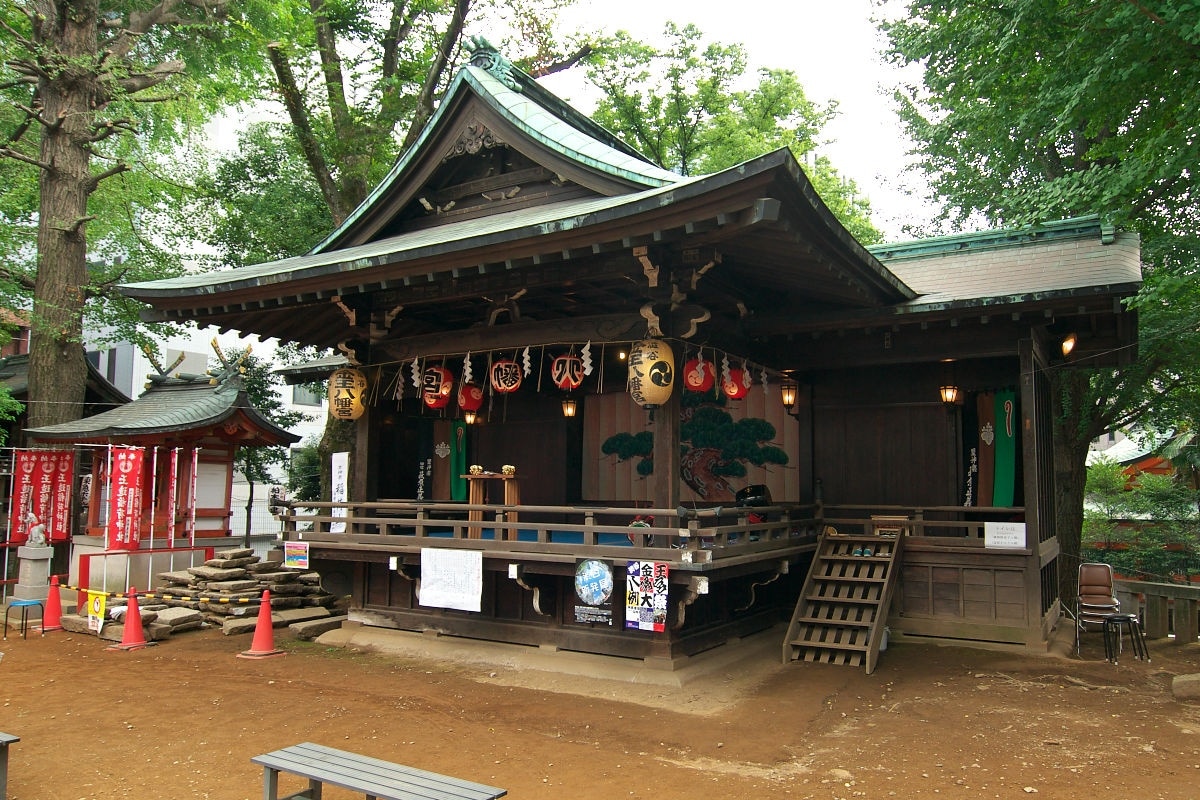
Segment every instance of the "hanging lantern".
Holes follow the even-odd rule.
[[[683,376],[684,385],[687,390],[698,393],[705,393],[712,389],[716,378],[716,372],[714,363],[710,361],[702,361],[698,359],[691,359],[684,365]]]
[[[442,366],[435,366],[425,369],[422,378],[422,399],[425,405],[432,409],[440,409],[446,407],[451,401],[453,390],[453,376],[449,369]]]
[[[751,383],[750,373],[744,369],[732,369],[729,374],[729,378],[722,381],[722,390],[729,399],[735,400],[744,398],[748,394]]]
[[[464,382],[460,384],[457,398],[458,406],[465,412],[474,412],[479,410],[483,404],[484,396],[483,388],[471,383]]]
[[[572,353],[555,357],[551,364],[551,374],[553,382],[557,388],[568,391],[579,388],[583,382],[584,372],[584,366],[583,359],[579,356]]]
[[[367,378],[361,370],[350,368],[343,368],[334,371],[328,381],[328,406],[330,415],[341,420],[357,420],[365,411],[363,400],[367,386]]]
[[[645,339],[634,344],[628,356],[628,388],[635,402],[640,406],[651,408],[659,406],[669,398],[673,388],[675,371],[673,351],[667,343],[660,339]]]
[[[522,373],[521,366],[516,362],[505,358],[494,362],[490,371],[490,381],[493,391],[499,394],[506,394],[514,392],[520,387],[522,380]]]

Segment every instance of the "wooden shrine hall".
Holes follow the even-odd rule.
[[[479,42],[419,138],[359,209],[307,255],[238,269],[123,286],[124,294],[150,304],[153,319],[194,322],[326,348],[338,355],[293,378],[329,377],[333,413],[357,420],[346,498],[287,513],[288,538],[304,544],[331,591],[352,595],[352,619],[372,625],[675,663],[737,637],[787,623],[782,657],[873,666],[885,624],[903,634],[1043,646],[1059,612],[1048,374],[1078,364],[1114,364],[1133,353],[1137,319],[1122,303],[1140,285],[1139,241],[1092,218],[866,249],[834,218],[788,150],[775,151],[713,175],[681,177],[653,164]],[[1076,346],[1067,360],[1059,345],[1069,335]]]

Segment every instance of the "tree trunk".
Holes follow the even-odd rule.
[[[332,478],[331,457],[334,452],[350,452],[350,473],[354,470],[357,421],[342,420],[329,417],[318,447],[318,452],[321,462],[321,501],[327,502],[331,501],[331,482]]]
[[[254,504],[255,488],[255,482],[248,479],[248,496],[245,509],[246,513],[244,532],[244,539],[243,546],[247,548],[251,547],[252,519],[252,513]]]
[[[1054,426],[1053,431],[1056,533],[1060,547],[1059,564],[1060,601],[1068,608],[1073,608],[1077,590],[1078,567],[1081,562],[1083,510],[1087,470],[1086,459],[1090,444],[1097,434],[1093,433],[1095,422],[1086,416],[1089,384],[1087,373],[1080,369],[1058,372],[1052,386]]]
[[[87,71],[97,52],[97,9],[95,0],[69,0],[45,5],[47,16],[38,29],[53,67],[38,83],[45,121],[40,144],[40,198],[37,242],[38,254],[29,361],[29,426],[36,427],[75,420],[82,416],[87,369],[82,342],[82,314],[85,288],[88,284],[86,234],[88,198],[93,190],[89,146],[97,94],[95,78]]]

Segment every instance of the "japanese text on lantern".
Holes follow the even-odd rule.
[[[332,372],[328,382],[328,403],[330,415],[338,419],[349,420],[356,420],[365,412],[363,400],[367,386],[366,376],[358,369],[343,368]]]

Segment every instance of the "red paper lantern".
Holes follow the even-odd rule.
[[[479,410],[483,403],[484,397],[484,393],[482,388],[472,383],[462,383],[459,388],[457,400],[460,409],[466,412],[473,412]]]
[[[551,365],[551,375],[556,388],[569,391],[579,388],[582,384],[584,376],[583,362],[580,356],[573,354],[566,354],[554,358]]]
[[[701,361],[697,359],[690,359],[684,366],[683,376],[685,387],[690,391],[698,393],[705,393],[712,389],[716,379],[716,372],[714,363],[710,361]]]
[[[514,361],[506,359],[502,359],[493,363],[490,372],[490,383],[494,393],[505,394],[514,392],[520,387],[522,380],[521,366]]]
[[[422,392],[422,399],[426,406],[433,409],[440,409],[445,407],[450,403],[453,392],[453,376],[449,369],[442,366],[434,366],[426,369],[422,376],[423,387]]]
[[[722,381],[722,390],[728,398],[733,400],[742,399],[748,394],[751,382],[751,377],[749,372],[744,369],[731,369],[729,379]]]

